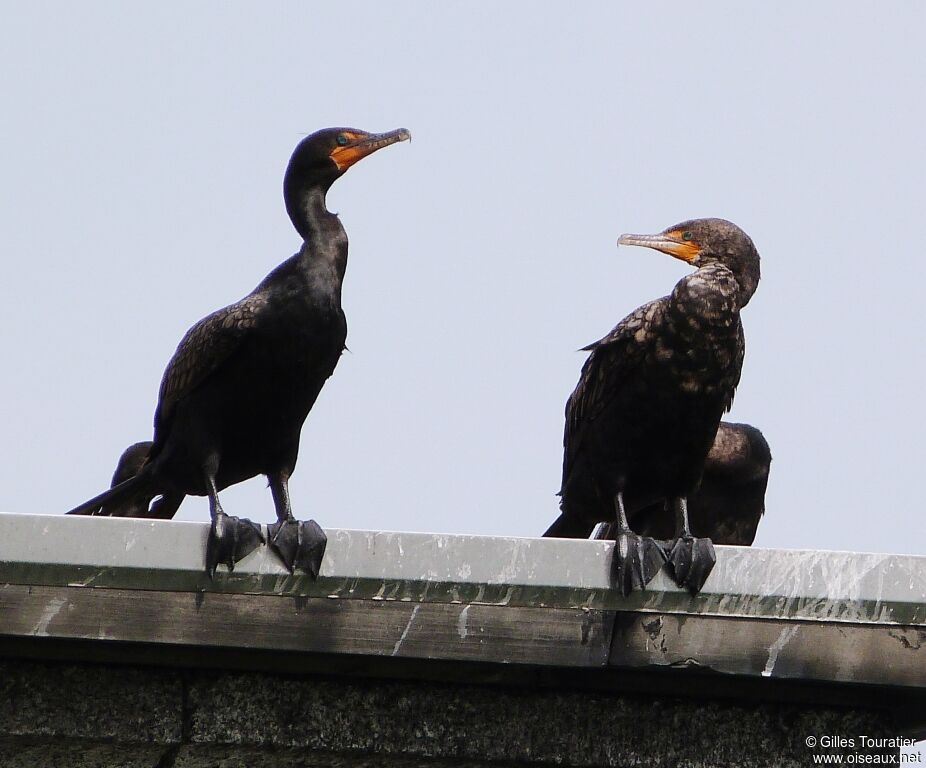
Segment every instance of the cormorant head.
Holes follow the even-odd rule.
[[[725,475],[734,483],[744,483],[762,477],[767,477],[772,459],[769,445],[760,430],[748,424],[721,422],[708,455],[705,466],[717,475]]]
[[[121,455],[112,479],[112,486],[136,476],[148,459],[150,451],[153,446],[153,441],[144,441],[130,445]]]
[[[305,195],[312,190],[326,192],[334,182],[350,167],[363,158],[388,145],[412,138],[405,128],[379,134],[372,134],[358,129],[346,128],[328,128],[316,132],[306,137],[298,144],[291,157],[284,178],[284,197],[289,214],[297,229],[302,233],[301,222],[305,214],[304,205]]]
[[[705,218],[686,221],[673,226],[656,235],[623,234],[617,242],[621,245],[637,245],[656,249],[682,260],[698,268],[717,263],[723,264],[733,273],[739,284],[739,307],[745,306],[755,292],[760,276],[759,255],[751,239],[742,229],[727,220],[716,218]]]

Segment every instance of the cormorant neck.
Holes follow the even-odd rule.
[[[756,291],[760,277],[760,273],[758,257],[753,258],[740,256],[736,254],[732,254],[726,258],[719,259],[712,256],[699,265],[698,270],[705,270],[714,274],[719,266],[734,278],[736,284],[735,295],[736,307],[738,311],[746,306]]]
[[[746,306],[756,291],[759,280],[759,271],[757,265],[755,269],[747,268],[739,272],[736,277],[739,288],[737,295],[737,299],[739,310]]]
[[[339,296],[341,283],[345,275],[347,259],[347,235],[337,215],[327,210],[326,203],[326,192],[331,184],[317,185],[298,187],[296,194],[290,194],[290,189],[285,190],[287,209],[294,225],[304,241],[299,253],[299,260],[304,270],[315,275],[325,275],[317,285],[332,288]]]
[[[287,211],[295,228],[306,242],[310,242],[321,232],[328,228],[332,220],[337,221],[337,216],[328,211],[326,204],[326,195],[330,185],[321,185],[303,186],[293,189],[287,185],[284,194]]]

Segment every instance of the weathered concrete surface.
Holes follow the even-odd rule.
[[[34,741],[23,739],[0,739],[0,767],[5,768],[42,768],[53,766],[57,768],[426,768],[481,768],[487,764],[481,761],[439,760],[371,755],[350,755],[316,752],[309,753],[302,749],[278,749],[274,748],[203,745],[187,745],[168,747],[157,745],[132,745],[100,743],[76,739]],[[492,763],[492,768],[517,767],[513,764]]]
[[[283,680],[274,686],[266,677],[249,674],[220,674],[195,680],[190,691],[191,737],[194,742],[262,744],[339,752],[358,751],[431,757],[581,766],[764,765],[798,764],[809,755],[805,742],[807,735],[875,733],[889,734],[890,724],[870,713],[777,706],[739,706],[603,694],[521,690],[500,690],[462,686],[347,682],[340,680]]]
[[[606,693],[579,692],[189,670],[180,672],[121,667],[7,661],[0,664],[0,766],[200,768],[217,765],[225,768],[279,766],[366,768],[373,765],[388,768],[528,765],[652,767],[677,766],[811,766],[813,753],[805,744],[807,736],[896,736],[885,714],[781,704],[746,705]]]
[[[484,761],[458,760],[434,760],[426,758],[411,758],[376,755],[348,755],[329,753],[307,753],[302,749],[274,749],[222,747],[195,745],[182,747],[175,757],[171,768],[482,768],[488,764]],[[514,764],[492,763],[492,768],[518,768]]]
[[[34,739],[21,738],[0,738],[0,766],[6,768],[161,768],[161,760],[169,749],[159,744],[135,745],[120,742],[110,743],[87,740],[46,737]]]
[[[0,661],[0,736],[55,737],[53,738],[87,737],[125,743],[173,743],[180,742],[183,710],[183,690],[179,674],[170,671],[21,661]]]

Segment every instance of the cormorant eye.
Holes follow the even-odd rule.
[[[346,146],[349,142],[349,138],[344,134],[339,134],[336,139],[338,146]]]
[[[682,240],[685,241],[691,241],[692,239],[692,234],[690,231],[686,231],[682,233]]]

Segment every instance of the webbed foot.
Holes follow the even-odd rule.
[[[279,521],[268,526],[270,544],[291,573],[298,568],[308,573],[314,581],[318,577],[327,543],[327,536],[321,528],[314,520],[300,521],[291,518],[283,521]]]
[[[716,562],[716,557],[712,541],[708,538],[695,538],[689,534],[680,536],[675,542],[668,557],[670,571],[674,580],[679,586],[688,588],[690,592],[694,595],[699,593],[707,579]]]
[[[214,575],[218,564],[224,564],[233,572],[235,564],[265,542],[260,526],[248,519],[229,516],[221,512],[214,517],[207,542],[206,555],[206,570],[211,579]]]
[[[639,536],[628,529],[617,532],[612,563],[612,572],[614,580],[625,597],[636,589],[642,590],[655,576],[666,562],[666,556],[663,550],[655,540],[649,537]]]

